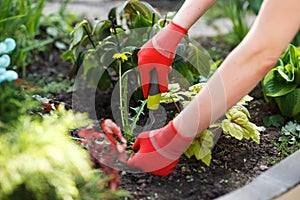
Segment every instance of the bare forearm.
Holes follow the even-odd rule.
[[[244,96],[252,90],[263,77],[276,63],[278,58],[287,46],[294,36],[299,31],[300,21],[300,15],[297,7],[299,0],[265,0],[262,9],[256,21],[251,30],[242,42],[224,61],[220,67],[208,82],[206,87],[202,90],[190,104],[174,121],[174,125],[183,136],[192,137],[206,129],[212,122],[222,115],[231,107],[235,104]]]
[[[177,13],[173,20],[173,22],[185,28],[185,29],[189,29],[208,9],[218,0],[186,0],[182,6]]]

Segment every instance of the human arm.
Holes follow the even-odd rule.
[[[255,22],[250,31],[244,39],[227,57],[205,86],[195,98],[173,121],[173,127],[182,137],[191,139],[206,129],[210,124],[221,116],[231,107],[239,101],[244,96],[252,90],[263,77],[276,63],[278,58],[299,30],[300,22],[300,13],[298,9],[299,0],[265,0]],[[143,169],[147,166],[147,162],[140,162],[145,155],[139,153],[137,148],[137,152],[130,160],[131,164]],[[165,165],[160,165],[158,161],[154,169],[158,169],[164,170]],[[163,138],[166,131],[159,131],[160,137]],[[175,146],[170,142],[168,149],[172,150]],[[142,142],[138,148],[143,148]],[[157,152],[157,158],[162,155]],[[151,162],[155,162],[154,156]],[[144,148],[144,153],[148,151]],[[151,171],[148,167],[146,171]],[[169,174],[172,170],[168,169]]]
[[[295,35],[299,31],[300,23],[300,13],[297,6],[300,2],[297,0],[288,0],[284,1],[278,0],[265,0],[255,21],[250,31],[244,39],[227,57],[218,69],[210,79],[206,85],[189,105],[189,106],[180,113],[174,120],[174,126],[181,134],[187,137],[193,137],[205,130],[208,126],[222,115],[231,107],[252,90],[268,71],[273,68],[281,54],[286,48]],[[194,120],[188,120],[192,115]]]

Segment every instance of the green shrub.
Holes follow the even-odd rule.
[[[31,96],[23,91],[24,89],[23,85],[17,84],[14,82],[5,82],[0,84],[0,128],[0,132],[2,135],[4,129],[10,128],[11,126],[15,127],[19,120],[19,117],[23,115],[29,114],[29,111],[38,106],[36,102],[32,101],[32,100]]]
[[[300,59],[299,61],[300,53],[300,48],[290,44],[289,46],[279,59],[278,62],[270,72],[268,72],[261,82],[262,87],[265,98],[268,101],[273,102],[277,105],[280,110],[282,115],[286,117],[291,117],[300,122]]]
[[[0,196],[4,198],[12,196],[17,199],[23,199],[23,192],[32,194],[35,199],[47,199],[49,196],[58,199],[68,199],[75,198],[79,196],[74,177],[81,176],[87,180],[92,174],[92,170],[88,154],[78,147],[67,135],[68,129],[82,125],[86,125],[88,121],[86,117],[78,114],[74,115],[71,111],[66,111],[61,108],[55,115],[46,116],[41,120],[35,120],[28,116],[24,116],[20,117],[20,122],[16,128],[0,135],[0,158],[1,162],[0,167]],[[16,196],[15,192],[19,193],[22,196]],[[75,119],[80,120],[76,125]]]
[[[0,135],[0,193],[1,199],[38,199],[42,200],[47,199],[88,199],[89,196],[97,197],[108,195],[114,198],[126,194],[123,192],[115,193],[106,188],[106,179],[100,173],[93,170],[90,158],[87,152],[72,141],[68,134],[68,130],[88,125],[90,122],[86,115],[77,113],[75,115],[72,110],[66,111],[61,105],[58,110],[50,114],[45,116],[41,120],[33,119],[30,115],[20,117],[18,125],[13,129]]]

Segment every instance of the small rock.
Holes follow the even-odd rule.
[[[126,171],[122,171],[121,174],[121,176],[125,176],[126,175]]]
[[[142,183],[141,186],[141,188],[143,191],[146,187],[147,186],[146,183]]]
[[[142,184],[146,182],[146,180],[144,179],[139,179],[137,182],[137,184]]]
[[[264,171],[268,169],[268,166],[264,165],[260,165],[259,168],[261,171]]]

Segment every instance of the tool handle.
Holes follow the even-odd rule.
[[[148,94],[151,96],[152,96],[156,95],[160,93],[159,88],[158,80],[158,76],[156,70],[157,69],[153,69],[150,73],[150,79],[151,79],[150,83],[149,90]]]
[[[151,110],[157,110],[159,106],[161,97],[161,94],[159,89],[158,78],[157,72],[154,67],[154,69],[150,72],[150,76],[151,80],[149,88],[148,97],[147,108]]]

